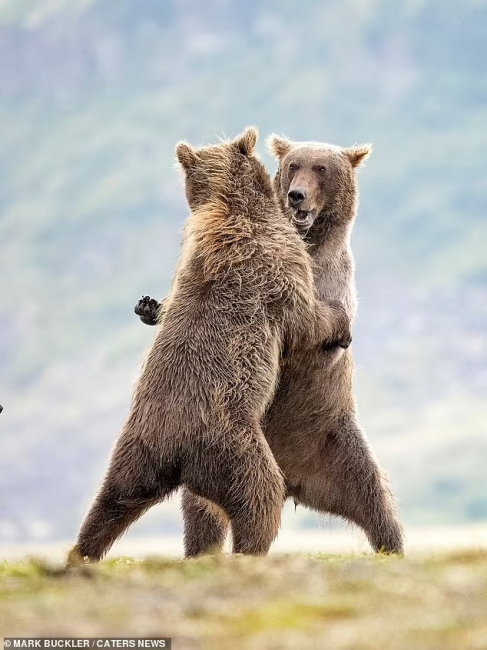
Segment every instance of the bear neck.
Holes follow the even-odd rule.
[[[313,261],[315,286],[317,297],[323,300],[328,298],[339,300],[344,306],[350,319],[354,320],[356,308],[355,270],[350,241],[355,215],[355,208],[351,208],[349,212],[327,213],[320,215],[305,239],[308,245],[308,251]]]
[[[355,216],[354,212],[346,218],[342,212],[328,211],[324,211],[318,215],[313,225],[303,238],[308,245],[308,249],[312,257],[321,256],[325,256],[330,259],[342,256],[344,252],[348,251],[350,247],[350,240]]]

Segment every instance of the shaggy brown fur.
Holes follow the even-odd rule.
[[[378,464],[358,423],[352,387],[353,362],[351,351],[334,348],[321,355],[309,350],[297,350],[285,358],[278,390],[263,423],[266,438],[286,480],[288,495],[300,503],[317,511],[337,515],[358,525],[364,530],[374,550],[403,553],[403,532],[385,474]],[[357,209],[358,192],[355,170],[370,153],[369,145],[345,149],[321,143],[296,143],[274,136],[269,139],[270,149],[280,163],[274,180],[275,188],[282,210],[301,232],[314,262],[314,278],[318,299],[337,299],[344,304],[351,320],[355,317],[356,305],[353,259],[349,243],[351,230]],[[185,491],[183,496],[186,554],[197,555],[223,543],[227,525],[225,517],[212,506],[205,509],[203,500]],[[145,307],[149,313],[148,298],[144,297],[135,310]],[[152,306],[152,319],[158,306]]]
[[[376,460],[365,435],[358,424],[352,383],[353,363],[351,350],[334,349],[321,356],[302,350],[291,355],[284,366],[280,388],[267,414],[265,425],[266,436],[278,463],[285,476],[289,494],[302,504],[318,511],[335,514],[353,522],[364,530],[374,551],[403,553],[403,531],[385,473]],[[279,161],[279,168],[274,180],[275,188],[282,209],[302,233],[314,262],[315,285],[318,298],[339,300],[345,306],[352,322],[356,311],[356,296],[353,258],[350,246],[350,236],[358,205],[357,167],[370,155],[371,145],[344,148],[318,143],[296,143],[274,136],[269,139],[269,147]],[[298,208],[291,208],[296,189],[305,195]]]
[[[261,162],[252,154],[258,136],[252,127],[235,140],[197,150],[182,142],[175,151],[184,171],[186,193],[191,212],[186,227],[181,258],[161,323],[137,384],[131,410],[112,455],[107,475],[82,528],[70,557],[74,563],[81,556],[98,561],[118,537],[148,508],[168,496],[180,485],[216,504],[232,524],[234,552],[257,554],[266,553],[279,528],[285,490],[283,478],[259,425],[274,393],[283,343],[293,349],[303,345],[316,353],[321,342],[339,341],[346,346],[350,338],[348,317],[339,305],[318,303],[314,298],[311,262],[303,242],[278,207],[270,179]]]

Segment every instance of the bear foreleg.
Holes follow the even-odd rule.
[[[352,340],[350,319],[343,305],[339,301],[331,300],[326,301],[316,300],[313,326],[307,329],[305,339],[307,343],[310,347],[321,346],[325,349],[336,347],[348,348]]]

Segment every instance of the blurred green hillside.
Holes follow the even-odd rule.
[[[2,0],[0,9],[0,401],[5,409],[0,418],[0,539],[37,539],[73,536],[105,465],[107,454],[128,409],[131,387],[154,331],[141,325],[131,311],[140,294],[165,295],[176,261],[186,207],[173,157],[174,142],[184,138],[197,144],[255,123],[262,133],[259,148],[271,171],[275,167],[264,151],[263,136],[275,131],[297,139],[316,139],[345,145],[373,141],[374,153],[361,175],[361,207],[354,236],[360,306],[354,341],[358,368],[356,385],[361,418],[380,458],[389,471],[407,523],[437,523],[487,519],[485,461],[487,451],[487,243],[485,152],[487,144],[486,1],[408,0],[398,4],[382,0],[282,1],[192,0]],[[140,531],[180,531],[180,517],[174,503],[138,524]],[[285,525],[314,525],[314,513],[299,513]]]

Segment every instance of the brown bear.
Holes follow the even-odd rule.
[[[284,480],[259,425],[275,390],[282,347],[299,350],[302,344],[317,351],[322,342],[348,344],[350,337],[348,317],[338,302],[321,303],[314,298],[311,262],[302,239],[278,206],[270,178],[260,160],[253,155],[258,132],[251,127],[233,141],[198,149],[181,142],[175,151],[184,173],[186,194],[191,212],[185,230],[181,257],[161,323],[136,385],[130,412],[113,452],[104,482],[82,526],[68,562],[77,563],[81,557],[97,561],[142,513],[181,486],[217,505],[232,524],[234,552],[265,554],[278,531],[285,492]]]
[[[385,473],[379,465],[357,420],[352,385],[353,363],[351,350],[330,347],[321,354],[309,349],[294,350],[283,359],[279,387],[263,421],[263,428],[270,447],[286,480],[287,494],[301,504],[322,513],[331,513],[354,523],[364,530],[374,551],[403,553],[403,531]],[[314,278],[317,297],[322,300],[335,299],[344,304],[351,322],[355,316],[356,302],[353,259],[350,246],[350,236],[358,205],[357,167],[370,155],[370,145],[346,148],[315,142],[295,142],[272,135],[267,143],[280,164],[274,179],[274,186],[282,211],[295,226],[306,243],[314,263]],[[194,556],[222,546],[229,521],[222,510],[185,490],[183,494],[183,508],[185,524],[185,547],[187,556]],[[152,324],[163,310],[157,301],[144,296],[135,309],[145,322]]]

